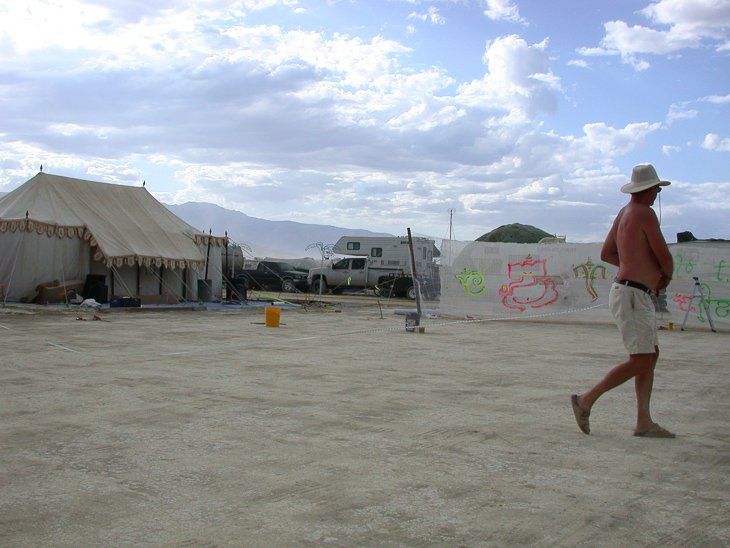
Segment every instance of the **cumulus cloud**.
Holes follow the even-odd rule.
[[[649,134],[661,128],[661,124],[638,123],[630,124],[623,128],[619,129],[608,126],[604,123],[595,123],[584,126],[585,136],[584,140],[588,145],[597,149],[602,153],[611,156],[626,154],[641,145]]]
[[[542,114],[551,114],[555,112],[560,91],[559,79],[551,72],[549,59],[545,50],[547,45],[546,41],[531,46],[523,39],[514,34],[489,43],[483,57],[488,69],[483,79],[474,81],[459,88],[459,99],[465,103],[480,108],[492,108],[496,106],[510,112],[515,116],[531,119]]]
[[[657,29],[641,25],[631,25],[621,20],[605,22],[605,35],[599,47],[578,49],[579,53],[587,56],[619,54],[627,63],[631,63],[637,70],[645,70],[649,68],[649,63],[638,56],[645,54],[652,55],[665,55],[688,48],[697,48],[705,43],[714,45],[718,50],[727,47],[730,27],[730,3],[726,0],[658,0],[640,11]]]
[[[702,147],[708,150],[723,152],[730,152],[730,138],[726,138],[722,139],[719,135],[713,133],[706,135]]]

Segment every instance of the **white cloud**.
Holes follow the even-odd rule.
[[[568,63],[569,66],[574,66],[582,68],[589,68],[589,66],[587,62],[583,60],[570,60]]]
[[[680,33],[669,31],[659,31],[641,26],[630,26],[622,21],[612,21],[605,24],[606,35],[602,42],[606,49],[619,52],[626,57],[636,54],[644,53],[659,54],[667,54],[685,48],[698,47],[701,36],[694,34]]]
[[[723,152],[730,152],[730,138],[721,139],[717,134],[711,133],[712,134],[707,134],[702,145],[702,147],[708,150]]]
[[[670,106],[670,110],[667,116],[667,120],[669,124],[676,120],[685,119],[692,119],[696,118],[699,114],[698,110],[691,109],[687,109],[688,103],[678,103]]]
[[[510,0],[486,0],[487,8],[484,12],[485,15],[491,19],[496,20],[504,19],[509,21],[518,22],[522,21],[522,18],[520,17],[518,7]]]
[[[562,194],[562,181],[556,181],[554,176],[548,178],[534,181],[528,184],[521,186],[514,194],[515,199],[545,199],[557,195]]]
[[[496,108],[511,111],[514,116],[532,119],[539,115],[554,113],[557,107],[557,100],[560,89],[559,79],[551,72],[548,55],[544,52],[547,45],[546,41],[530,46],[522,39],[515,35],[497,39],[488,44],[484,57],[489,72],[482,79],[460,86],[458,99],[471,106],[488,109]]]
[[[589,146],[597,149],[603,154],[611,156],[616,156],[625,154],[639,147],[650,133],[660,129],[661,124],[637,123],[629,124],[622,129],[618,129],[608,126],[604,123],[585,124],[584,129],[586,136],[584,139]]]
[[[416,19],[434,24],[442,25],[446,23],[446,19],[440,15],[437,8],[431,5],[426,12],[422,13],[418,13],[414,12],[408,15],[407,19]]]
[[[710,38],[716,40],[726,40],[730,26],[730,3],[726,0],[661,0],[651,4],[641,11],[657,25],[667,25],[671,27],[670,33],[678,37],[687,37],[691,40],[695,37]]]
[[[640,25],[631,26],[625,22],[618,20],[605,23],[606,33],[599,48],[581,48],[577,51],[583,55],[605,55],[613,53],[620,54],[625,62],[632,64],[638,70],[646,70],[649,66],[648,62],[636,57],[643,54],[666,55],[687,48],[697,48],[706,42],[715,44],[718,49],[726,48],[730,23],[730,0],[660,0],[651,4],[639,12],[644,15],[655,25],[668,28],[655,29]]]
[[[581,47],[576,49],[577,53],[582,55],[591,57],[606,56],[612,56],[619,55],[618,51],[598,47],[598,48]]]
[[[724,96],[713,95],[711,96],[704,97],[699,101],[704,101],[712,103],[723,104],[730,103],[730,94]]]
[[[679,152],[681,151],[681,147],[677,146],[665,145],[662,147],[662,151],[665,155],[669,156],[674,153]]]
[[[3,15],[0,19],[0,35],[9,38],[17,52],[22,53],[58,45],[70,49],[86,46],[90,32],[98,24],[107,19],[107,11],[100,7],[92,5],[86,6],[73,0],[67,2],[35,0],[29,0],[22,2],[1,2],[0,11]]]

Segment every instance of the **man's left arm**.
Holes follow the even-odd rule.
[[[674,269],[673,264],[673,258],[669,250],[660,228],[655,213],[653,222],[649,224],[645,231],[650,247],[656,258],[659,265],[660,273],[660,278],[657,289],[662,289],[668,286],[672,278]]]
[[[617,222],[614,223],[605,240],[601,250],[600,257],[601,261],[620,267],[620,260],[618,251],[618,247],[615,235]]]

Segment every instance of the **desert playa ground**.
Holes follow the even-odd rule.
[[[404,318],[393,311],[410,303],[377,307],[372,300],[308,309],[282,309],[280,327],[266,327],[263,308],[129,312],[10,307],[0,310],[0,547],[171,547],[440,547],[595,546],[730,547],[730,338],[726,327],[713,333],[704,325],[660,333],[661,354],[653,400],[654,419],[679,435],[674,441],[632,437],[635,410],[632,384],[608,393],[594,408],[590,437],[578,431],[569,403],[570,393],[584,390],[625,357],[614,325],[597,323],[465,322],[458,318],[424,319],[425,333],[406,332]]]

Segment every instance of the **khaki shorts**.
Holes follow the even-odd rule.
[[[658,341],[655,306],[650,295],[642,290],[615,283],[613,283],[609,297],[609,307],[613,315],[622,337],[624,345],[630,355],[635,354],[647,354],[656,352]]]

